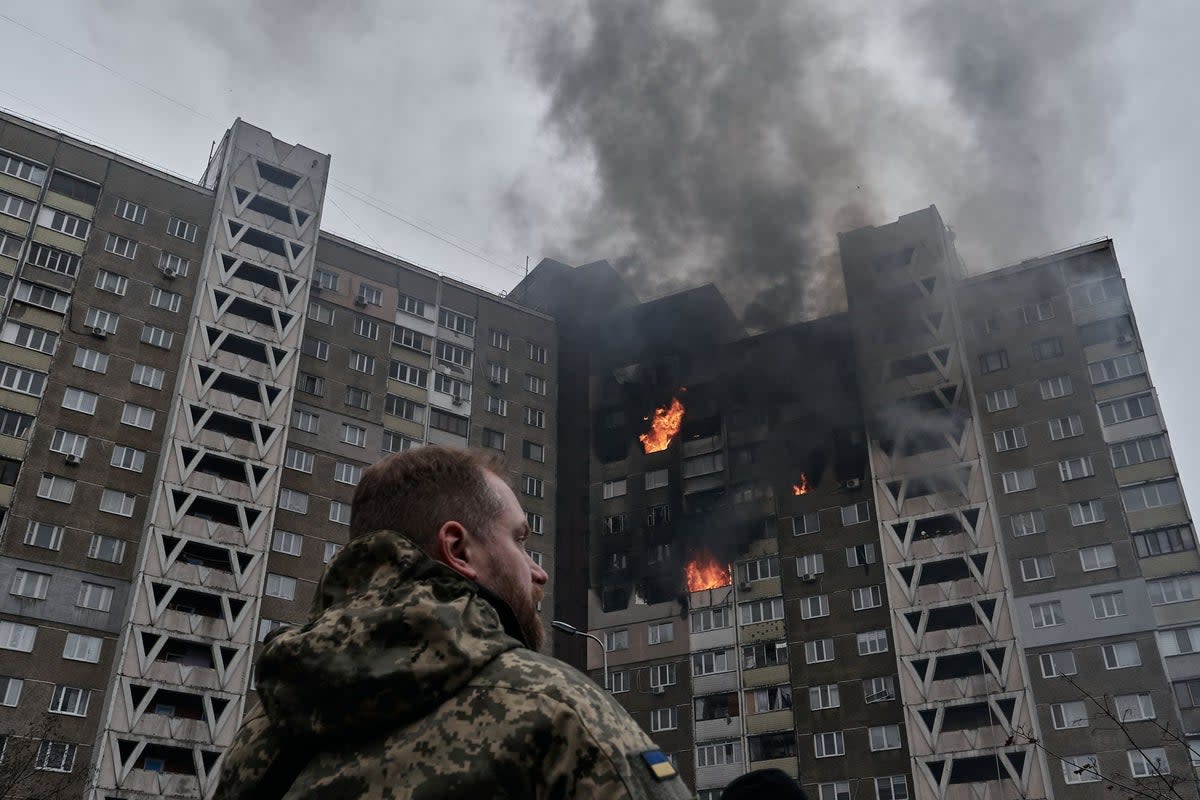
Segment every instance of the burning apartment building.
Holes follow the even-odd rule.
[[[639,304],[605,263],[578,268],[545,261],[509,296],[559,318],[561,391],[576,401],[560,409],[559,450],[574,472],[560,472],[559,519],[576,516],[560,537],[556,616],[602,639],[608,669],[594,643],[583,662],[583,637],[560,638],[555,646],[587,667],[646,728],[705,800],[747,770],[775,766],[795,776],[819,800],[1092,796],[1101,786],[1150,796],[1196,797],[1192,736],[1200,736],[1200,567],[1193,529],[1111,240],[1103,240],[982,274],[966,275],[936,208],[839,237],[848,311],[750,336],[711,284]]]

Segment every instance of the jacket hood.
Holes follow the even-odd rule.
[[[462,688],[485,666],[503,652],[523,645],[506,630],[516,630],[512,612],[507,605],[444,565],[428,557],[410,539],[393,531],[379,531],[354,539],[331,562],[315,595],[309,622],[301,628],[283,629],[263,649],[257,667],[257,691],[275,734],[290,737],[326,737],[399,727],[426,716]]]

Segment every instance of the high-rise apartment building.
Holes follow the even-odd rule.
[[[593,644],[588,665],[661,745],[702,798],[716,798],[730,779],[750,769],[776,766],[796,776],[820,800],[936,798],[1088,797],[1105,787],[1135,795],[1197,797],[1191,737],[1200,735],[1200,569],[1195,536],[1111,241],[1101,241],[982,274],[966,276],[936,208],[839,239],[849,306],[847,313],[748,337],[713,288],[705,287],[638,305],[611,292],[616,310],[596,322],[587,360],[588,405],[561,409],[561,427],[583,432],[589,460],[587,544],[564,541],[562,548],[589,553],[588,628],[605,642],[608,675]],[[511,295],[551,313],[571,278],[560,266],[535,270]],[[580,502],[576,480],[562,480],[560,501]]]
[[[385,454],[431,442],[504,451],[533,532],[530,555],[554,571],[558,337],[550,317],[319,230],[329,157],[237,120],[217,147],[200,183],[190,182],[12,116],[0,115],[0,515],[0,735],[4,736],[0,783],[7,797],[53,785],[70,797],[205,797],[214,789],[220,759],[252,698],[256,645],[276,626],[303,621],[324,565],[346,541],[351,497],[362,470]]]

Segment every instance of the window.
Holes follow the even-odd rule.
[[[272,536],[272,550],[288,555],[295,556],[300,556],[302,549],[303,538],[300,534],[279,530],[275,530]]]
[[[10,589],[10,594],[31,599],[42,600],[46,599],[51,577],[49,574],[22,569],[16,569]]]
[[[988,412],[995,412],[1012,408],[1017,406],[1018,402],[1017,396],[1015,392],[1012,388],[1005,388],[989,392],[984,395],[985,401],[985,406]]]
[[[473,354],[470,350],[441,341],[438,341],[436,345],[436,355],[438,359],[449,364],[463,367],[465,369],[471,369],[473,364]]]
[[[108,365],[108,355],[101,352],[77,346],[74,357],[73,365],[80,368],[102,374],[106,373]]]
[[[1119,695],[1114,697],[1116,716],[1123,722],[1138,721],[1154,719],[1156,714],[1150,693],[1135,693],[1137,694]]]
[[[905,775],[897,775],[895,776],[879,777],[875,779],[876,796],[877,800],[910,800],[908,789]],[[836,800],[843,800],[839,796]],[[820,800],[826,800],[823,796]]]
[[[79,256],[44,245],[35,242],[31,244],[27,259],[28,263],[56,272],[73,277],[77,274],[80,262]]]
[[[541,536],[544,532],[544,519],[542,515],[532,512],[526,511],[527,522],[530,527],[531,533]]]
[[[901,748],[899,726],[895,724],[875,726],[869,728],[869,742],[870,750],[874,752]]]
[[[335,464],[334,479],[336,482],[354,486],[358,484],[361,479],[362,473],[362,467],[344,462],[339,462]]]
[[[1093,385],[1099,385],[1138,375],[1144,374],[1146,370],[1141,354],[1134,353],[1119,356],[1101,361],[1095,362],[1088,365],[1090,378]]]
[[[498,384],[506,384],[509,380],[509,371],[507,367],[498,363],[488,362],[488,371],[489,381]]]
[[[645,473],[645,490],[651,490],[668,486],[669,481],[667,468],[655,470]]]
[[[603,499],[610,499],[625,495],[627,490],[627,483],[625,478],[606,480],[603,484]]]
[[[440,308],[438,322],[440,326],[470,337],[475,336],[475,321],[472,317],[444,308]]]
[[[1082,569],[1086,572],[1115,567],[1116,563],[1115,555],[1112,545],[1107,544],[1083,548],[1079,551]]]
[[[38,629],[34,626],[14,622],[0,621],[0,649],[12,650],[24,652],[31,652],[34,646]]]
[[[1127,751],[1128,758],[1132,777],[1138,778],[1169,774],[1170,769],[1164,748],[1147,747]]]
[[[35,202],[0,191],[0,214],[12,216],[27,222],[32,220]],[[39,217],[39,224],[47,224],[41,221],[45,214]],[[50,208],[45,210],[49,212]]]
[[[530,374],[526,374],[525,379],[524,388],[528,391],[535,394],[544,396],[548,394],[548,384],[546,379]]]
[[[295,448],[287,447],[285,454],[285,467],[297,471],[309,474],[313,472],[315,461],[315,455],[311,453]]]
[[[293,600],[297,583],[295,578],[272,573],[268,573],[264,592],[267,595],[287,600]]]
[[[426,317],[426,305],[425,301],[401,293],[398,297],[398,309],[412,315],[422,317]]]
[[[1057,376],[1040,380],[1039,387],[1042,400],[1056,399],[1073,394],[1073,386],[1070,376]]]
[[[27,524],[27,528],[23,540],[26,545],[52,550],[60,550],[64,531],[62,527],[30,520]]]
[[[6,341],[31,350],[51,355],[55,353],[58,345],[59,337],[57,333],[17,322],[9,322],[4,325],[1,338]],[[77,348],[77,360],[79,348]]]
[[[1080,415],[1068,415],[1070,416],[1050,419],[1048,423],[1051,439],[1055,441],[1082,435],[1084,431]]]
[[[355,316],[352,327],[353,333],[361,337],[377,341],[379,333],[379,326],[377,322],[366,317],[360,316]]]
[[[314,434],[319,432],[319,428],[320,418],[318,414],[301,410],[293,409],[291,419],[291,426],[301,431]]]
[[[405,348],[410,349],[425,354],[431,353],[431,339],[415,331],[402,327],[396,327],[393,332],[393,343]]]
[[[605,632],[605,647],[608,652],[620,650],[628,649],[629,645],[628,629],[609,631]]]
[[[78,607],[104,612],[110,611],[114,592],[112,587],[86,582],[81,583],[80,591],[76,601]]]
[[[161,389],[165,376],[164,370],[141,364],[136,364],[132,367],[130,382],[157,390]]]
[[[423,423],[425,418],[426,406],[396,395],[386,394],[384,409],[385,413],[418,423]]]
[[[771,556],[738,564],[738,572],[739,580],[745,582],[757,581],[780,576],[780,561],[778,556]]]
[[[382,290],[369,284],[363,283],[360,284],[357,299],[368,305],[381,306],[383,297]]]
[[[732,669],[730,654],[731,650],[717,650],[692,654],[692,677],[728,672]]]
[[[426,388],[428,383],[428,370],[423,369],[398,361],[393,360],[390,365],[389,372],[389,377],[400,382],[416,386],[420,388]]]
[[[6,388],[16,392],[41,398],[46,382],[46,375],[42,373],[20,368],[12,365],[0,363],[0,387]]]
[[[510,338],[509,333],[491,328],[490,333],[490,344],[494,347],[506,351],[510,350]]]
[[[1054,318],[1055,314],[1052,300],[1047,300],[1038,303],[1024,306],[1019,309],[1018,313],[1024,325],[1031,325],[1036,323]]]
[[[834,652],[833,641],[830,637],[825,639],[813,640],[805,643],[805,651],[806,663],[810,664],[831,661],[834,657]]]
[[[325,541],[323,548],[323,563],[328,564],[342,548],[342,545],[331,541]]]
[[[1190,525],[1183,525],[1135,533],[1133,537],[1136,552],[1140,558],[1186,551],[1195,549],[1196,545],[1194,533]]]
[[[1088,727],[1088,717],[1085,703],[1081,700],[1061,703],[1052,704],[1050,708],[1052,722],[1055,729],[1065,729],[1083,727]]]
[[[47,474],[42,474],[37,495],[41,498],[69,504],[72,500],[75,487],[75,481],[64,477]]]
[[[58,313],[65,313],[70,303],[70,295],[39,284],[23,281],[18,281],[14,296],[17,300]]]
[[[1127,608],[1123,592],[1117,591],[1091,595],[1091,602],[1094,616],[1097,620],[1123,616],[1127,615]]]
[[[675,685],[676,681],[677,671],[676,663],[654,665],[649,668],[649,680],[651,688],[657,688]]]
[[[896,694],[894,676],[890,675],[864,679],[862,683],[864,699],[864,703],[888,702],[896,699]]]
[[[402,452],[421,447],[422,441],[388,430],[383,430],[381,451],[384,453]]]
[[[626,532],[629,530],[628,526],[627,515],[624,512],[606,516],[604,520],[604,532],[607,534],[617,534]]]
[[[801,598],[800,603],[802,619],[810,619],[829,615],[828,595],[814,595],[807,597]]]
[[[471,396],[471,385],[461,380],[455,379],[441,373],[435,373],[434,387],[435,391],[451,395],[455,400],[469,400]]]
[[[136,257],[137,241],[111,233],[107,233],[104,250],[120,257],[132,260]],[[125,295],[125,280],[122,276],[121,280],[121,289],[114,293]],[[99,285],[99,279],[96,286],[107,291],[115,291]],[[112,274],[101,271],[102,276]]]
[[[1091,500],[1089,501],[1074,502],[1067,505],[1073,527],[1105,521],[1106,517],[1102,500]]]
[[[168,350],[172,347],[174,334],[172,332],[159,327],[148,324],[144,324],[139,337],[140,341],[151,346]]]
[[[1061,480],[1065,482],[1093,476],[1095,473],[1092,461],[1090,457],[1081,457],[1062,460],[1058,464]]]
[[[151,291],[150,300],[151,306],[171,312],[179,312],[182,302],[182,295],[177,293],[164,290],[158,287],[153,287]]]
[[[127,517],[132,517],[135,509],[136,495],[105,488],[103,491],[99,507],[101,511]]]
[[[90,230],[90,222],[85,219],[43,205],[38,214],[37,225],[57,231],[73,238],[86,239]],[[12,204],[8,203],[6,207],[0,206],[3,213],[12,213]]]
[[[1039,659],[1041,673],[1044,678],[1050,678],[1077,674],[1077,669],[1073,651],[1066,650],[1040,654]]]
[[[678,726],[678,709],[674,707],[650,710],[650,728],[651,732],[655,732],[667,730],[675,730]]]
[[[1170,479],[1161,481],[1146,483],[1135,486],[1121,488],[1121,495],[1123,503],[1127,512],[1134,512],[1182,503],[1182,498],[1177,479]]]
[[[68,633],[62,658],[67,659],[95,663],[99,661],[103,639],[97,637]]]
[[[870,507],[868,501],[864,501],[841,507],[841,518],[843,526],[847,526],[870,521]]]
[[[94,331],[99,331],[109,335],[115,334],[118,328],[120,318],[118,314],[105,310],[92,307],[87,310],[85,317],[85,326]]]
[[[857,634],[857,649],[860,656],[887,652],[889,648],[887,630],[876,630],[863,633]]]
[[[351,505],[346,503],[331,501],[328,516],[329,520],[336,523],[349,526],[351,517]]]
[[[187,276],[190,268],[190,260],[169,252],[163,251],[160,256],[158,264],[158,268],[165,276]]]
[[[742,649],[743,668],[748,670],[765,667],[787,664],[788,660],[788,647],[786,642],[779,641],[746,645]],[[831,648],[833,640],[828,640]]]
[[[1049,337],[1033,342],[1031,347],[1034,359],[1038,361],[1057,357],[1063,355],[1063,349],[1060,337]]]
[[[661,644],[670,642],[674,640],[674,625],[670,622],[663,623],[653,623],[648,625],[647,632],[647,638],[648,644],[653,645]]]
[[[1079,307],[1086,307],[1099,304],[1114,299],[1124,299],[1123,283],[1120,277],[1114,276],[1097,281],[1078,285],[1070,288],[1069,293],[1072,305]]]
[[[35,768],[39,770],[69,773],[72,769],[76,755],[76,744],[47,740],[42,740],[39,745],[35,761]]]
[[[340,275],[323,269],[318,268],[314,270],[313,281],[314,285],[323,289],[327,289],[338,292],[340,284]]]
[[[1045,555],[1026,558],[1019,561],[1023,580],[1027,582],[1046,579],[1054,576],[1055,572],[1051,556]]]
[[[784,607],[782,596],[768,599],[739,603],[739,618],[741,626],[761,622],[783,619]]]
[[[1091,782],[1097,782],[1102,779],[1098,769],[1097,757],[1093,754],[1072,756],[1062,758],[1062,767],[1065,783],[1070,784],[1079,784]]]
[[[610,673],[609,678],[609,691],[613,694],[628,692],[630,684],[629,679],[629,673],[625,671],[615,671]]]
[[[486,395],[486,410],[490,413],[503,417],[507,416],[507,400],[490,395]]]
[[[174,236],[189,242],[195,242],[197,237],[198,229],[196,225],[190,223],[175,217],[170,217],[168,221],[167,230],[168,235]]]
[[[290,511],[301,514],[306,514],[308,509],[308,503],[309,499],[308,494],[284,487],[280,489],[279,504],[279,509]]]
[[[1151,605],[1158,606],[1190,601],[1200,597],[1200,575],[1195,574],[1147,581],[1147,588]]]
[[[12,677],[0,677],[0,705],[11,707],[17,707],[19,703],[23,687],[23,681]],[[2,746],[0,746],[0,752],[2,752]]]
[[[1125,467],[1157,460],[1168,458],[1170,454],[1166,434],[1160,434],[1110,445],[1109,450],[1112,463],[1115,468]]]
[[[877,558],[876,547],[874,543],[866,543],[846,548],[845,550],[847,566],[851,567],[864,566],[876,562]]]
[[[13,234],[0,231],[0,255],[13,259],[17,259],[20,255],[24,240]],[[7,280],[5,288],[7,291]]]
[[[737,742],[730,741],[697,746],[696,767],[716,766],[741,763],[740,748]]]
[[[1036,483],[1033,470],[1027,469],[1014,470],[1001,473],[1001,477],[1003,488],[1005,493],[1013,493],[1030,490],[1036,487]]]
[[[0,152],[0,172],[39,186],[44,184],[47,171],[45,167],[10,154]]]
[[[859,611],[882,606],[882,587],[878,585],[856,588],[851,591],[852,607],[854,611]]]
[[[122,563],[125,548],[125,542],[113,537],[97,534],[92,534],[87,555],[91,559],[113,563]]]
[[[1120,669],[1138,666],[1142,663],[1138,646],[1136,642],[1124,642],[1112,644],[1103,645],[1101,649],[1106,669],[1111,670]]]
[[[840,696],[838,684],[829,684],[809,688],[809,704],[810,710],[819,710],[840,707]]]
[[[797,575],[802,578],[806,576],[815,576],[821,574],[825,571],[823,554],[819,553],[797,557],[796,562]]]
[[[89,437],[59,429],[55,429],[52,435],[50,446],[51,451],[67,455],[82,457],[85,453]]]
[[[1157,413],[1152,394],[1148,392],[1098,404],[1098,408],[1103,425],[1108,426],[1136,419],[1153,416]]]
[[[347,386],[344,401],[344,405],[362,410],[368,410],[370,406],[370,393],[360,388],[352,386]]]
[[[844,740],[842,731],[834,731],[836,732],[816,733],[814,736],[814,750],[816,758],[824,758],[844,755]]]
[[[359,447],[366,447],[366,429],[358,426],[347,423],[342,423],[340,440],[344,443]]]
[[[979,366],[981,374],[986,374],[1006,369],[1009,365],[1007,351],[1002,349],[982,354],[979,357]]]
[[[1027,447],[1027,442],[1026,435],[1023,427],[1017,427],[995,432],[993,435],[994,439],[994,445],[997,452],[1002,452]]]
[[[150,408],[127,402],[123,406],[121,421],[124,424],[139,428],[148,430],[152,429],[155,419],[155,411]]]
[[[469,422],[467,418],[445,412],[435,408],[429,408],[429,427],[435,429],[441,430],[466,438],[469,433]]]
[[[728,606],[703,609],[691,612],[690,619],[690,633],[700,633],[712,630],[728,628],[732,626],[732,609]]]
[[[327,325],[332,325],[334,318],[334,308],[315,301],[310,301],[307,314],[308,320],[314,322]]]
[[[1033,628],[1039,628],[1054,627],[1065,623],[1065,618],[1063,614],[1061,601],[1054,600],[1040,603],[1035,603],[1030,606]]]
[[[546,364],[548,361],[548,352],[546,348],[532,343],[528,343],[527,354],[530,360],[540,364]]]
[[[820,521],[818,512],[811,512],[804,514],[798,515],[792,518],[793,535],[802,535],[820,532]]]
[[[523,442],[523,457],[536,462],[545,463],[545,449],[543,445],[525,440]]]

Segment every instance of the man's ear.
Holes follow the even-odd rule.
[[[479,552],[474,539],[466,528],[456,521],[448,521],[438,530],[436,544],[437,559],[467,579],[476,582],[478,578],[477,564]]]

